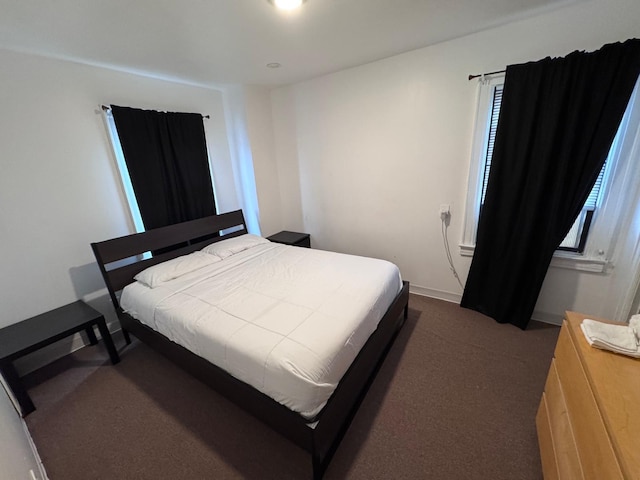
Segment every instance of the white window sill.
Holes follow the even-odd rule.
[[[583,255],[563,252],[556,252],[550,264],[551,267],[562,268],[587,272],[598,273],[605,273],[608,263],[606,259],[594,257],[587,257]],[[465,245],[461,244],[459,247],[459,252],[461,256],[468,257],[472,257],[474,252],[475,245]]]

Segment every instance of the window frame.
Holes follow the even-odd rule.
[[[120,185],[127,203],[130,219],[136,233],[144,232],[145,228],[133,187],[118,132],[113,115],[112,110],[103,106],[102,109],[102,116],[107,133],[113,156],[119,175]],[[205,140],[207,144],[207,159],[210,178],[213,189],[214,204],[218,209],[219,203],[215,186],[213,168],[207,135],[205,126]]]
[[[634,107],[628,107],[615,138],[610,151],[596,208],[592,216],[588,237],[581,252],[561,250],[556,250],[550,266],[599,273],[605,272],[608,266],[607,252],[612,251],[619,229],[616,225],[624,204],[628,200],[623,190],[617,189],[613,182],[621,183],[625,182],[632,162],[618,161],[622,153],[626,130],[637,129],[640,116],[640,101],[636,100],[639,80],[628,104]],[[459,248],[460,255],[466,257],[473,256],[477,231],[477,225],[483,185],[484,161],[488,145],[494,91],[496,86],[504,84],[504,73],[480,76],[477,83],[476,110],[472,150],[468,179],[468,184],[462,238]],[[611,193],[616,191],[620,194]]]
[[[467,194],[462,241],[459,247],[461,256],[473,256],[477,231],[477,223],[482,194],[482,190],[484,171],[484,157],[488,146],[489,132],[494,90],[497,85],[503,84],[505,75],[503,73],[494,75],[484,75],[478,78],[476,97],[476,111],[471,159],[468,178]]]
[[[103,109],[103,116],[111,145],[114,158],[117,166],[122,189],[126,198],[131,221],[133,224],[136,233],[144,232],[145,228],[135,195],[123,152],[118,133],[112,113],[110,109]]]

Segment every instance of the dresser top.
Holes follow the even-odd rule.
[[[574,312],[566,312],[566,321],[569,332],[577,349],[587,376],[591,384],[595,398],[601,412],[612,442],[627,478],[640,478],[640,360],[593,347],[588,344],[580,327],[582,320],[587,318],[608,323],[615,323],[607,320]]]

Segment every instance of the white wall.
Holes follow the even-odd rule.
[[[4,380],[0,374],[0,424],[3,428],[0,428],[0,464],[1,471],[0,478],[7,479],[43,479],[47,477],[36,449],[27,430],[26,425],[17,411],[5,385]],[[34,476],[32,477],[30,471]]]
[[[222,212],[239,208],[229,155],[221,91],[179,84],[78,64],[0,50],[0,106],[0,143],[2,150],[0,161],[0,264],[2,268],[0,283],[1,327],[82,298],[88,299],[113,320],[113,309],[105,296],[106,292],[89,243],[134,232],[124,198],[99,105],[103,103],[161,110],[199,112],[211,115],[210,119],[204,121],[214,176],[218,208]]]
[[[291,229],[292,219],[297,217],[291,211],[300,212],[299,186],[294,202],[290,201],[291,193],[284,188],[280,181],[280,175],[285,177],[284,187],[292,183],[298,186],[298,170],[284,167],[277,162],[280,157],[275,150],[273,125],[276,123],[273,116],[279,113],[272,110],[271,90],[266,87],[254,85],[232,85],[224,88],[225,111],[228,123],[228,130],[232,133],[231,148],[237,186],[250,232],[268,236],[284,229]],[[287,218],[287,225],[283,222],[283,218]],[[276,122],[280,127],[283,122]],[[257,216],[254,223],[253,214]]]
[[[280,207],[282,201],[278,168],[275,155],[270,91],[267,87],[251,86],[245,88],[245,93],[247,100],[247,121],[248,133],[252,144],[254,171],[259,205],[265,207],[260,209],[260,219],[261,231],[264,236],[269,236],[283,229],[282,214]]]
[[[640,36],[640,3],[635,0],[596,0],[580,2],[533,18],[283,88],[272,92],[275,144],[282,200],[282,225],[307,231],[318,248],[375,256],[395,261],[416,292],[457,301],[462,293],[447,264],[441,234],[439,204],[451,204],[452,217],[449,235],[456,265],[464,280],[471,260],[456,253],[461,236],[476,98],[476,83],[467,81],[468,74],[499,70],[510,64],[564,55],[574,50],[594,50],[606,43]],[[607,316],[613,314],[610,287],[612,274],[593,274],[553,268],[549,273],[536,309],[537,318],[559,320],[566,308]]]

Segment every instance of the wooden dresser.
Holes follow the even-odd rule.
[[[594,317],[567,311],[560,333],[536,419],[537,430],[543,470],[545,479],[590,480],[640,479],[640,360],[597,349],[587,343],[579,325],[584,318],[605,321]]]

